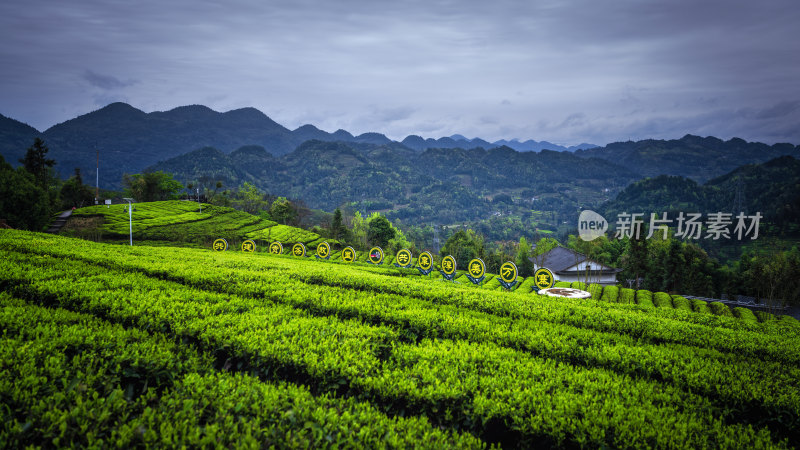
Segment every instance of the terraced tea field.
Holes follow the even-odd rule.
[[[278,255],[202,249],[110,245],[28,232],[0,230],[0,353],[1,442],[11,447],[95,446],[378,447],[480,448],[485,447],[783,448],[797,446],[800,409],[800,328],[796,320],[712,313],[712,308],[664,295],[620,289],[593,290],[595,298],[583,300],[548,298],[532,293],[525,280],[512,292],[491,285],[454,284],[419,275],[415,270]]]

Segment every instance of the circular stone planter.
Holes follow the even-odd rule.
[[[577,298],[591,298],[591,293],[583,290],[568,288],[558,288],[554,287],[554,288],[543,289],[539,291],[539,295],[543,295],[556,297]]]

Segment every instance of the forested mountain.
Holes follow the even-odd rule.
[[[499,207],[492,201],[500,195],[508,199],[507,204],[528,208],[550,205],[551,209],[574,209],[582,203],[598,203],[607,190],[615,192],[636,179],[636,174],[603,160],[578,158],[570,153],[545,151],[538,153],[521,153],[507,147],[489,149],[430,149],[420,153],[397,143],[380,145],[312,140],[304,143],[291,153],[276,157],[260,147],[244,147],[228,154],[214,148],[204,148],[154,165],[150,169],[173,173],[178,180],[185,182],[204,180],[207,187],[218,180],[228,187],[237,187],[247,181],[270,193],[301,199],[312,207],[330,210],[347,203],[366,211],[385,211],[389,217],[445,223],[486,217]]]
[[[724,141],[714,137],[703,137],[687,135],[677,140],[644,140],[612,143],[602,147],[576,151],[575,154],[582,157],[597,157],[619,164],[645,177],[654,177],[660,175],[677,175],[689,178],[701,183],[730,172],[741,165],[761,163],[783,155],[792,155],[800,158],[800,148],[790,144],[777,144],[770,146],[762,143],[750,142],[737,138]]]
[[[27,148],[32,145],[36,137],[41,137],[41,133],[34,128],[28,125],[0,114],[0,153],[9,164],[16,165],[18,160],[24,157]]]
[[[86,179],[95,179],[96,152],[100,152],[100,187],[118,188],[123,173],[136,173],[153,164],[205,147],[213,147],[227,154],[244,146],[260,146],[276,157],[290,153],[304,142],[311,140],[359,144],[403,146],[420,154],[418,160],[424,160],[422,152],[439,148],[438,158],[447,158],[442,152],[463,149],[487,152],[497,149],[540,152],[551,150],[574,151],[581,158],[601,158],[615,165],[621,165],[637,176],[680,175],[702,183],[745,164],[760,163],[782,155],[799,155],[800,149],[790,144],[777,144],[772,146],[735,139],[725,141],[712,137],[703,138],[689,135],[677,140],[649,140],[609,144],[604,147],[587,148],[589,144],[566,148],[548,142],[503,140],[491,143],[481,139],[468,139],[460,134],[433,140],[411,135],[398,144],[380,133],[366,133],[356,136],[344,130],[329,133],[307,124],[291,131],[252,107],[220,113],[199,105],[179,107],[169,111],[146,113],[124,103],[112,103],[106,107],[54,126],[43,132],[0,115],[0,153],[13,165],[37,137],[41,137],[50,149],[49,156],[57,161],[56,168],[63,177],[71,175],[77,166]],[[468,161],[458,172],[462,184],[467,185],[468,176],[479,183],[483,177],[494,178],[495,174],[483,174],[478,170],[484,163],[469,167],[474,161]],[[609,180],[614,174],[598,174],[597,178]],[[575,174],[567,174],[557,182],[567,182]],[[504,172],[514,168],[500,165]],[[457,153],[454,158],[461,160],[461,153]],[[531,166],[523,165],[522,170],[528,170]],[[527,164],[522,157],[518,163]]]
[[[780,230],[795,232],[800,230],[800,160],[790,156],[781,156],[764,163],[745,165],[701,185],[693,180],[682,177],[664,175],[639,181],[628,186],[612,201],[601,207],[603,215],[613,223],[619,212],[643,213],[649,217],[649,213],[701,212],[705,214],[717,212],[737,214],[741,211],[750,215],[760,212],[764,218]]]

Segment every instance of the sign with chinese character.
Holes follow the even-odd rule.
[[[455,277],[457,265],[454,256],[448,255],[443,258],[440,271],[445,279],[452,281]]]
[[[426,251],[419,255],[418,260],[418,265],[419,263],[418,270],[424,275],[429,275],[433,268],[433,258],[430,252]]]
[[[269,252],[273,254],[282,254],[283,252],[282,244],[281,243],[276,241],[276,242],[271,243],[269,248]]]
[[[356,252],[355,251],[352,247],[348,246],[343,249],[341,255],[342,260],[349,263],[355,261],[356,256]]]
[[[468,267],[467,274],[467,278],[474,284],[480,284],[485,277],[485,263],[479,258],[475,258],[469,262]]]
[[[306,248],[304,244],[302,243],[296,243],[292,248],[292,254],[297,257],[305,257],[306,253]]]
[[[323,242],[317,246],[316,253],[316,257],[319,259],[326,259],[326,260],[330,258],[330,247],[328,243],[327,242]]]
[[[402,249],[397,252],[395,260],[395,266],[405,268],[411,267],[412,259],[413,261],[412,254],[408,249]]]
[[[254,252],[256,248],[256,244],[253,240],[249,239],[242,242],[242,251],[245,252]]]
[[[500,266],[499,282],[502,286],[507,289],[511,289],[517,282],[518,274],[518,270],[514,262],[508,261]]]
[[[370,250],[368,259],[370,263],[378,265],[382,263],[384,258],[384,254],[383,250],[379,247],[374,247]]]
[[[534,277],[534,284],[537,291],[543,289],[548,289],[554,286],[555,282],[555,278],[553,274],[549,269],[545,268],[540,268],[535,272]]]
[[[217,239],[213,242],[212,247],[214,251],[226,251],[228,247],[228,245],[227,241],[223,238],[218,238],[220,239]]]

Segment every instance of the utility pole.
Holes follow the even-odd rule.
[[[95,205],[99,204],[99,150],[96,149],[96,188]]]

